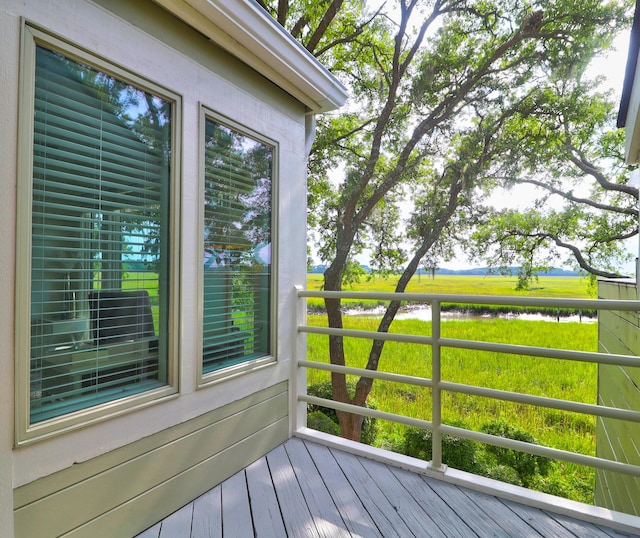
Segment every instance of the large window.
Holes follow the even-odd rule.
[[[28,266],[23,257],[19,269],[30,267],[29,298],[30,335],[28,421],[31,425],[168,385],[172,381],[169,366],[170,243],[171,171],[175,101],[151,87],[127,80],[126,74],[114,76],[91,61],[90,57],[33,40],[27,53],[33,72],[29,79],[33,95],[30,209],[31,234]]]
[[[203,281],[203,373],[208,373],[270,355],[271,334],[272,184],[274,161],[274,146],[213,119],[206,117],[204,121],[204,229],[203,246],[204,258]]]

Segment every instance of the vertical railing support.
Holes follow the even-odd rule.
[[[306,427],[307,409],[307,404],[298,397],[307,394],[307,369],[298,367],[298,363],[301,357],[306,359],[306,335],[298,330],[300,326],[306,325],[306,298],[300,296],[300,292],[304,289],[302,285],[295,285],[295,300],[293,345],[293,354],[291,358],[291,371],[289,391],[289,396],[290,436],[300,429]]]
[[[442,419],[442,408],[441,389],[440,385],[441,379],[441,347],[440,343],[441,333],[441,310],[439,301],[436,300],[431,303],[432,311],[432,336],[433,340],[432,349],[432,380],[433,384],[432,391],[432,422],[433,426],[432,437],[432,456],[431,467],[435,470],[441,469],[442,465],[442,435],[441,431]]]

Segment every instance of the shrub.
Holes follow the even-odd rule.
[[[546,476],[552,468],[552,461],[544,457],[521,452],[516,450],[490,445],[486,445],[485,449],[487,453],[494,456],[498,465],[511,467],[518,475],[522,483],[526,486],[530,485],[536,475]],[[536,439],[530,434],[503,421],[497,421],[484,424],[481,428],[482,432],[496,436],[525,442],[533,444],[537,444]]]
[[[496,465],[483,470],[482,475],[492,479],[515,485],[522,486],[523,484],[516,470],[509,466],[503,465]]]
[[[365,444],[373,445],[376,439],[377,433],[377,419],[370,417],[364,417],[362,425],[360,441]],[[332,400],[333,398],[331,381],[326,381],[311,385],[307,388],[307,393],[312,396]],[[309,415],[319,412],[323,414],[331,420],[337,426],[337,433],[334,435],[340,435],[340,431],[337,416],[335,410],[311,404],[308,404],[307,408],[308,424],[309,424]],[[353,398],[355,391],[355,382],[347,381],[347,388],[350,398]],[[377,407],[374,401],[369,398],[366,403],[366,407],[372,409],[376,409]],[[327,433],[333,433],[326,430],[314,428]]]
[[[478,447],[477,443],[471,440],[449,435],[443,435],[442,440],[442,456],[443,462],[449,466],[463,471],[474,472],[478,471],[477,451]],[[405,433],[404,440],[404,447],[403,454],[418,458],[428,461],[432,459],[432,431],[417,428],[408,428]],[[463,421],[453,421],[448,425],[457,426],[463,428],[467,427]]]
[[[317,410],[307,414],[307,424],[309,428],[333,435],[340,436],[340,429],[338,424],[321,411]]]

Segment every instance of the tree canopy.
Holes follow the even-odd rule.
[[[384,3],[355,0],[280,1],[259,0],[260,4],[349,88],[351,97],[345,109],[318,118],[317,138],[309,159],[309,222],[320,258],[329,264],[324,276],[325,290],[339,290],[355,275],[356,257],[366,249],[371,253],[371,267],[378,272],[401,271],[396,291],[403,291],[420,264],[447,261],[458,245],[500,267],[519,262],[524,268],[524,280],[558,254],[557,246],[572,252],[578,265],[596,274],[615,274],[615,256],[621,254],[619,240],[636,232],[632,225],[636,216],[637,190],[624,185],[625,175],[620,159],[620,135],[611,127],[612,103],[583,73],[592,57],[610,48],[613,37],[630,22],[631,2],[588,0],[543,0],[535,3],[519,0],[390,0]],[[496,210],[490,203],[490,194],[498,187],[517,189],[526,184],[542,187],[545,193],[528,211]],[[339,401],[363,406],[374,381],[361,377],[351,398],[343,375],[333,374],[333,397]],[[358,439],[362,417],[338,412],[343,436]],[[327,299],[326,306],[330,326],[343,327],[340,300]],[[330,361],[341,366],[346,361],[341,337],[330,337]],[[377,330],[386,332],[400,304],[391,302]],[[367,368],[376,370],[384,342],[373,342]],[[566,200],[566,207],[547,206],[552,195]],[[585,176],[594,180],[594,193],[584,193]]]

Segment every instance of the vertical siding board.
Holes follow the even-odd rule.
[[[640,426],[635,423],[604,418],[600,418],[596,423],[596,456],[622,462],[640,465]],[[623,409],[640,410],[640,368],[608,365],[600,365],[598,369],[598,404]],[[599,350],[603,352],[636,356],[640,353],[640,315],[635,312],[604,311],[599,313]],[[638,496],[640,482],[637,478],[609,471],[597,471],[596,476],[596,483],[594,496],[596,504],[611,509],[640,516],[640,500]],[[625,283],[602,281],[599,285],[599,297],[610,299],[637,299],[637,292],[634,281]]]

